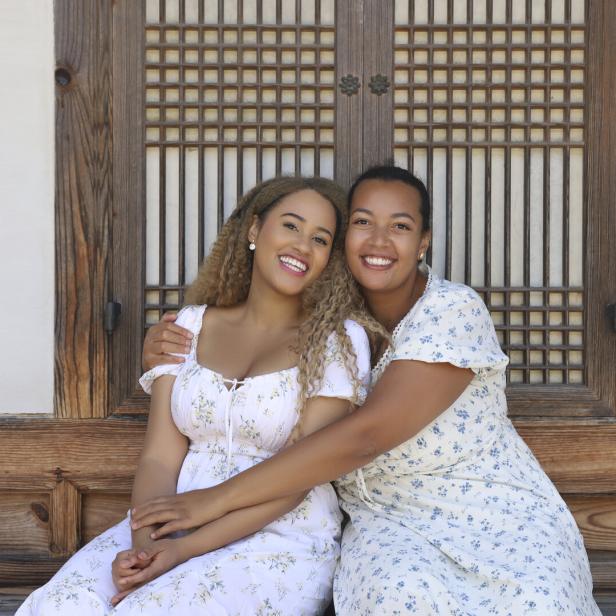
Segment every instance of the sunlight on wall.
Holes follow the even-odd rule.
[[[53,406],[54,235],[54,167],[53,0],[3,0],[0,6],[0,71],[5,86],[0,104],[0,285],[3,300],[0,304],[0,414],[23,413],[51,413]]]

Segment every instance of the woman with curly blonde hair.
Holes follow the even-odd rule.
[[[209,256],[186,295],[187,304],[178,315],[178,324],[194,333],[184,363],[157,366],[142,376],[141,385],[152,395],[147,432],[133,487],[132,507],[155,498],[214,486],[266,459],[284,447],[341,418],[365,398],[370,365],[368,336],[358,322],[377,335],[380,327],[363,312],[361,297],[344,263],[343,240],[347,221],[344,192],[333,181],[317,178],[275,178],[256,187],[243,198],[223,228]],[[331,599],[332,580],[339,553],[341,515],[333,488],[328,484],[233,513],[185,535],[154,540],[155,525],[131,531],[130,516],[86,545],[45,585],[29,597],[17,614],[246,614],[320,614]]]

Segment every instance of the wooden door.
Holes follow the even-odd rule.
[[[235,199],[258,181],[280,173],[322,174],[346,184],[367,165],[392,159],[424,176],[433,195],[435,236],[431,260],[438,272],[473,285],[484,295],[511,363],[508,394],[514,420],[573,510],[590,552],[597,590],[616,593],[616,411],[615,336],[607,305],[616,302],[613,241],[616,207],[609,163],[615,159],[614,78],[605,59],[615,56],[616,7],[606,0],[387,0],[155,0],[107,3],[59,0],[55,3],[57,75],[57,220],[56,417],[0,420],[2,458],[0,541],[0,585],[41,584],[74,549],[124,515],[144,428],[147,400],[137,387],[143,331],[166,310],[175,308]]]

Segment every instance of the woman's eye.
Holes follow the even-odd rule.
[[[410,230],[410,227],[407,225],[403,223],[397,223],[393,226],[397,229],[400,230]]]
[[[317,236],[315,236],[314,239],[315,242],[323,246],[328,246],[328,244],[327,240],[321,237]]]
[[[368,220],[367,219],[363,219],[359,218],[357,219],[355,219],[352,224],[357,225],[366,225],[368,224]]]
[[[294,223],[290,222],[286,222],[282,224],[285,227],[292,230],[297,230],[297,226]]]

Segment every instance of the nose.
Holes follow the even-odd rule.
[[[388,244],[390,240],[387,228],[375,225],[372,230],[369,240],[372,245],[377,246],[384,246]]]
[[[301,233],[296,237],[296,241],[294,242],[294,246],[297,251],[303,255],[306,255],[310,253],[313,246],[310,235]]]

